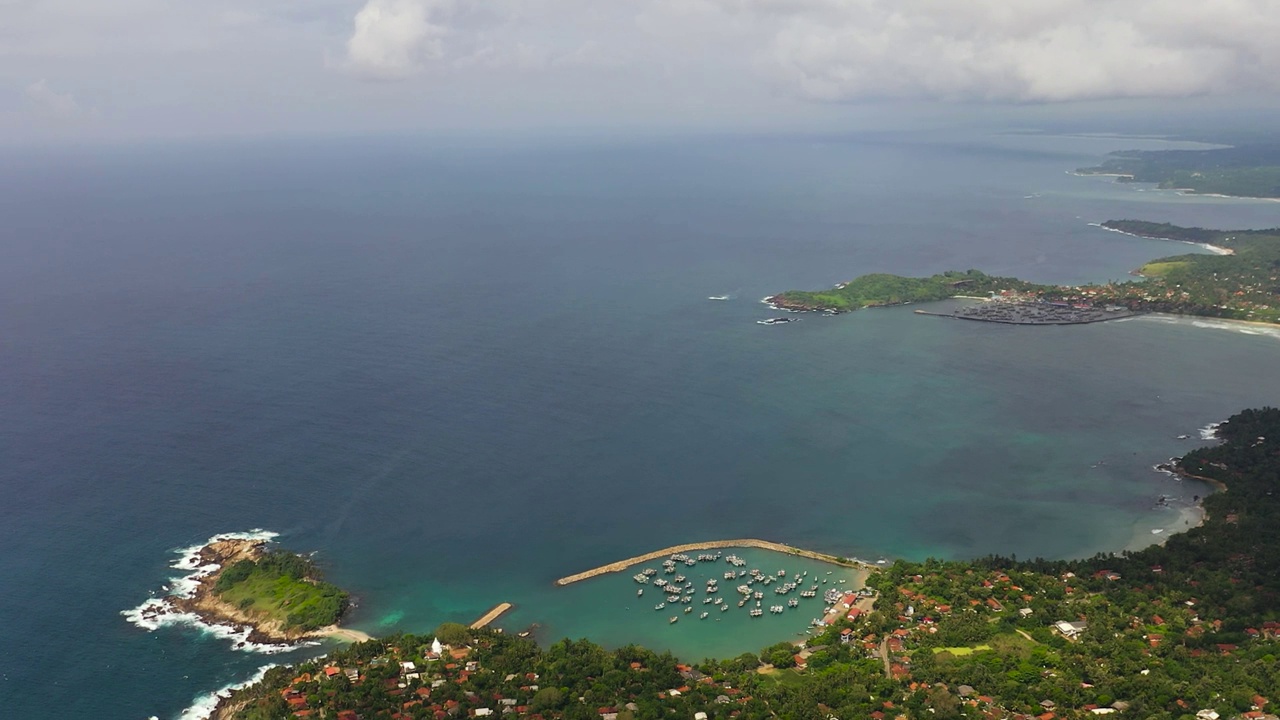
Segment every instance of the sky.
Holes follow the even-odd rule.
[[[1075,108],[1129,102],[1276,105],[1280,92],[1280,0],[208,0],[0,0],[0,133],[7,142],[291,134],[363,133],[589,127],[762,128],[886,121],[904,108],[916,116],[981,114],[986,108],[1069,114]]]

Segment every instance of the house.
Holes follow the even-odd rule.
[[[1029,616],[1033,614],[1033,610],[1027,606],[1026,608],[1022,608],[1018,610],[1019,615],[1024,618]]]
[[[1070,639],[1074,639],[1087,629],[1087,623],[1081,622],[1058,621],[1053,625],[1054,629],[1064,636]]]

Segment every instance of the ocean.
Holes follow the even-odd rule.
[[[1185,523],[1178,510],[1208,490],[1156,473],[1151,466],[1201,443],[1199,429],[1245,407],[1280,403],[1280,331],[1162,316],[1076,327],[1012,327],[917,316],[906,306],[764,327],[761,297],[784,289],[822,288],[867,272],[922,274],[967,267],[1049,283],[1118,280],[1149,259],[1199,249],[1105,232],[1089,224],[1121,217],[1225,228],[1280,226],[1280,204],[1185,196],[1068,173],[1115,149],[1176,147],[1153,139],[942,133],[931,134],[451,143],[418,139],[232,143],[9,153],[0,167],[0,584],[0,696],[8,718],[61,714],[125,719],[197,717],[192,703],[272,662],[291,662],[324,649],[257,655],[192,627],[139,628],[122,616],[177,578],[178,551],[219,533],[266,529],[286,548],[308,552],[359,601],[348,624],[371,633],[428,632],[442,621],[470,622],[501,601],[517,604],[498,624],[512,632],[535,625],[540,640],[586,636],[611,646],[633,641],[693,658],[734,655],[801,634],[811,615],[667,621],[625,572],[560,589],[555,578],[676,543],[750,536],[861,558],[1076,557],[1140,546]],[[749,550],[752,566],[818,575],[832,568]]]

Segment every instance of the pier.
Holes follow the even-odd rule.
[[[845,567],[870,569],[871,565],[854,561],[845,561],[835,556],[759,539],[737,539],[684,544],[666,548],[605,565],[556,580],[555,585],[564,586],[610,573],[619,572],[631,566],[676,554],[707,549],[742,548],[757,548],[795,556],[803,557]]]
[[[515,605],[505,602],[496,606],[470,625],[470,629],[480,629],[487,626],[496,620],[502,615],[512,609]]]

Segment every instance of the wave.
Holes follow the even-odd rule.
[[[169,566],[176,570],[188,571],[186,575],[171,578],[165,596],[154,595],[133,608],[121,611],[121,615],[134,625],[149,632],[168,626],[190,626],[216,638],[228,640],[234,650],[264,654],[277,654],[320,644],[312,641],[294,644],[250,643],[251,628],[207,622],[197,614],[178,610],[169,598],[188,598],[194,595],[200,580],[219,570],[221,566],[215,563],[201,564],[200,551],[209,544],[225,540],[257,540],[270,541],[280,534],[271,531],[256,529],[246,532],[225,533],[213,536],[201,544],[173,550],[180,557]]]
[[[1280,339],[1280,327],[1270,327],[1263,325],[1247,325],[1240,322],[1207,320],[1198,319],[1191,322],[1194,327],[1212,329],[1227,330],[1243,334],[1255,336],[1263,336]]]
[[[1258,337],[1265,337],[1280,340],[1280,326],[1275,326],[1247,321],[1206,318],[1195,316],[1186,316],[1161,313],[1152,313],[1133,318],[1145,322],[1157,322],[1170,325],[1187,324],[1197,328],[1231,331],[1240,334]]]
[[[262,680],[270,669],[278,666],[274,664],[268,664],[261,667],[248,679],[242,682],[229,684],[219,689],[196,698],[191,705],[176,716],[175,720],[210,720],[220,701],[229,697],[233,692],[250,686]],[[153,716],[148,720],[158,720],[157,716]]]
[[[1221,421],[1216,423],[1211,423],[1199,429],[1200,438],[1207,441],[1212,440],[1218,440],[1218,430],[1223,423]]]

